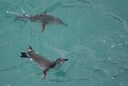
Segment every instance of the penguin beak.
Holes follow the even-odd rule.
[[[68,61],[68,59],[63,59],[63,61]]]

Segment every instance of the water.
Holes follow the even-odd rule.
[[[70,86],[68,85],[77,86],[128,86],[128,25],[128,12],[127,8],[128,0],[100,0],[96,1],[92,0],[35,0],[1,0],[0,3],[0,49],[1,47],[0,54],[0,86],[43,86],[41,85],[48,86]],[[36,63],[32,62],[27,59],[20,58],[20,52],[25,50],[30,44],[36,51],[50,59],[54,60],[59,57],[69,58],[69,61],[65,63],[58,68],[52,70],[48,72],[47,80],[41,80],[42,70]],[[33,15],[38,14],[45,12],[48,11],[48,14],[61,18],[69,26],[67,27],[60,25],[50,25],[46,26],[46,29],[44,33],[41,33],[41,24],[33,22],[14,21],[14,18],[18,15],[25,13]]]

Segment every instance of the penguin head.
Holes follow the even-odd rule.
[[[68,59],[58,58],[57,58],[55,62],[56,63],[58,64],[63,62],[68,61]]]

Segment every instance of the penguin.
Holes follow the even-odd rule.
[[[15,18],[15,21],[18,20],[26,21],[26,19],[32,21],[33,22],[37,22],[42,24],[42,32],[44,32],[46,25],[51,24],[60,24],[65,26],[69,26],[67,24],[63,22],[60,18],[50,15],[46,14],[48,13],[42,13],[44,14],[34,15],[28,15],[26,14],[18,16]]]
[[[27,52],[21,52],[21,56],[19,57],[25,58],[29,58],[29,59],[34,61],[41,66],[44,70],[43,69],[42,79],[45,79],[47,75],[47,72],[51,69],[56,67],[57,65],[66,61],[68,61],[68,59],[60,58],[58,58],[54,61],[52,61],[41,55],[35,52],[29,44],[29,49],[28,47]]]

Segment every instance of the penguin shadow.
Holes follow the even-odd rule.
[[[54,73],[56,77],[64,77],[62,78],[66,77],[67,73],[63,70],[59,70]]]
[[[65,64],[60,64],[58,65],[53,69],[50,71],[54,71],[54,75],[59,78],[66,78],[68,72],[64,70],[66,69],[63,69],[63,65]]]
[[[70,62],[69,63],[71,64],[65,64],[65,66],[68,66],[64,69],[62,69],[62,67],[60,67],[61,69],[60,70],[58,69],[59,70],[54,72],[56,73],[54,73],[57,78],[47,78],[46,80],[50,81],[51,82],[61,83],[64,82],[70,82],[75,81],[73,82],[84,81],[90,81],[89,77],[83,76],[79,76],[75,77],[70,75],[70,74],[72,71],[70,70],[74,69],[74,68],[76,64],[76,58],[77,52],[76,51],[72,52],[65,56],[66,57],[70,57],[68,58]],[[78,72],[80,71],[75,71]],[[62,65],[58,65],[60,66]]]
[[[69,76],[69,71],[70,73],[69,69],[69,67],[67,70],[61,69],[57,69],[59,70],[54,69],[56,70],[55,73],[54,73],[56,77],[57,78],[47,78],[46,80],[50,81],[51,82],[55,82],[60,83],[65,82],[78,81],[87,81],[91,80],[87,77],[77,77]],[[70,66],[70,68],[71,68],[71,67]]]
[[[47,77],[46,79],[41,79],[42,81],[46,80],[51,81],[56,81],[54,82],[61,81],[62,83],[62,79],[66,78],[67,73],[63,70],[61,69],[62,70],[52,69],[54,70],[50,70],[49,72],[53,72],[53,75],[57,78],[51,78]],[[42,75],[43,72],[38,72],[34,75],[38,76]]]

